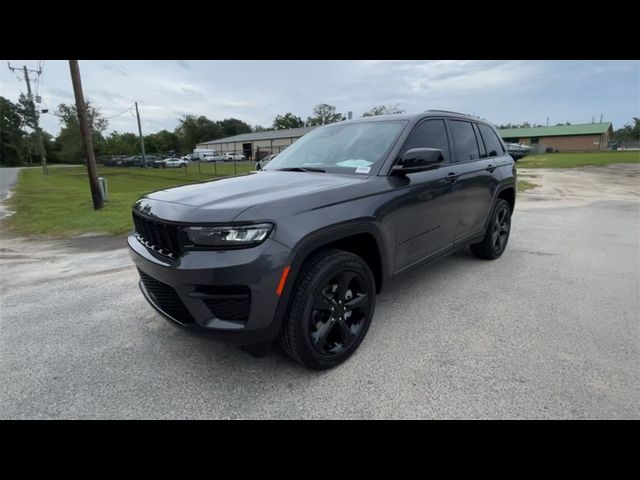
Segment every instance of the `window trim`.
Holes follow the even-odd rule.
[[[478,145],[478,149],[480,154],[479,159],[481,160],[489,158],[488,150],[479,129],[479,124],[476,122],[472,122],[474,127],[473,129],[476,136],[476,141]],[[481,152],[484,151],[484,154]]]

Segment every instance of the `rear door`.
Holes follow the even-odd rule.
[[[486,220],[490,212],[494,193],[499,183],[498,172],[497,168],[500,158],[506,155],[501,142],[489,135],[496,136],[490,127],[470,121],[449,119],[448,123],[450,128],[455,153],[453,158],[456,165],[456,170],[459,175],[456,182],[463,195],[461,210],[455,236],[457,242],[462,242],[483,232]],[[486,144],[482,134],[487,137]]]

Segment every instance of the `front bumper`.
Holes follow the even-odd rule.
[[[169,319],[191,330],[211,334],[225,341],[241,344],[260,343],[274,339],[278,332],[281,320],[277,315],[280,298],[276,293],[283,270],[290,260],[291,250],[277,242],[270,239],[253,248],[230,250],[188,251],[174,261],[149,250],[132,234],[127,238],[131,256],[141,275],[140,288],[147,301],[159,312]],[[227,305],[239,297],[249,302],[247,314],[238,316],[233,308],[212,309],[210,302],[220,300]],[[225,297],[225,292],[240,287],[249,295]]]

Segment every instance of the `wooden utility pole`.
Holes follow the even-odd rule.
[[[147,168],[146,156],[145,151],[144,141],[141,128],[140,115],[139,116],[138,105],[136,101],[135,103],[136,112],[140,141],[143,160],[144,168]]]
[[[86,105],[83,94],[79,68],[77,60],[69,60],[70,69],[77,110],[83,144],[87,161],[87,168],[94,209],[99,211],[103,206],[103,200],[99,184],[92,141],[92,133],[88,121]]]
[[[48,173],[48,169],[46,159],[46,155],[41,131],[39,125],[39,118],[36,109],[30,83],[29,72],[37,73],[39,76],[42,72],[41,68],[36,71],[27,69],[26,65],[23,65],[23,71],[28,93],[27,98],[29,105],[31,108],[33,117],[34,127],[38,141],[43,172],[46,176]],[[9,68],[12,72],[18,69],[9,64]]]

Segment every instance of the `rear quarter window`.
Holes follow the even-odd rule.
[[[495,133],[495,131],[488,126],[480,124],[479,123],[478,127],[483,140],[486,147],[487,152],[487,156],[491,157],[496,156],[502,156],[505,152],[502,143]]]

